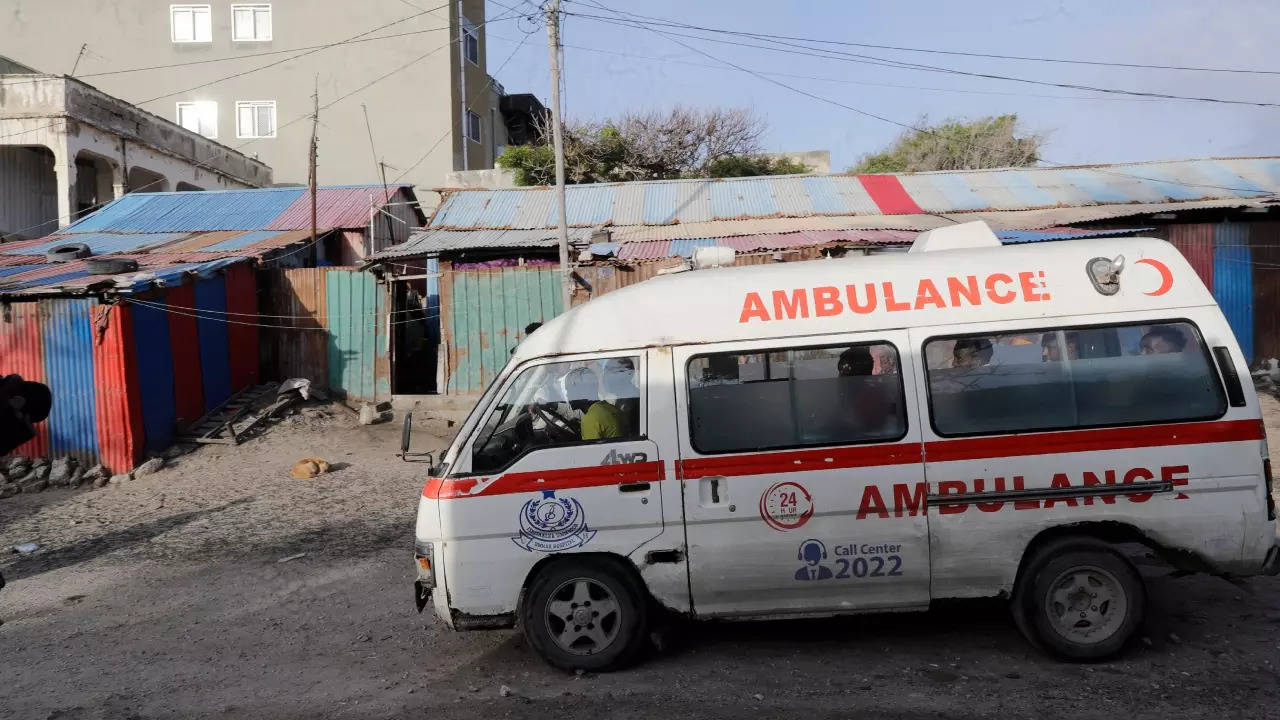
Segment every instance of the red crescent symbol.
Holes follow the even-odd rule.
[[[1145,292],[1144,294],[1150,296],[1159,296],[1168,292],[1171,288],[1173,284],[1173,276],[1169,268],[1163,263],[1157,260],[1148,258],[1136,260],[1136,264],[1148,264],[1157,270],[1161,274],[1162,282],[1159,288],[1151,292]]]

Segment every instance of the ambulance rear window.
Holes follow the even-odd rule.
[[[930,418],[938,435],[953,436],[1128,425],[1210,419],[1222,416],[1227,409],[1224,393],[1205,345],[1196,327],[1186,322],[1076,327],[973,336],[931,338],[924,347],[929,385]]]
[[[850,345],[794,348],[765,351],[719,353],[695,356],[688,362],[689,406],[692,445],[697,452],[707,454],[786,448],[892,441],[903,438],[907,426],[903,388],[896,348],[886,343],[863,343]]]

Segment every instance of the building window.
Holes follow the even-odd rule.
[[[468,139],[478,143],[482,141],[481,118],[475,113],[469,110],[466,113],[466,135]]]
[[[237,138],[263,138],[276,137],[276,101],[240,101],[236,103],[237,113]]]
[[[233,35],[233,41],[270,41],[272,37],[272,13],[270,4],[255,4],[251,5],[232,5]]]
[[[177,123],[186,129],[209,138],[217,138],[217,103],[212,101],[177,102]]]
[[[171,41],[177,43],[185,43],[189,42],[202,43],[212,42],[211,11],[211,6],[206,4],[200,5],[170,5],[171,25]]]
[[[1152,323],[1060,328],[929,339],[925,346],[931,417],[935,431],[942,436],[976,435],[1162,423],[1216,419],[1228,409],[1221,384],[1199,331],[1187,321]]]
[[[907,426],[906,405],[897,349],[884,342],[717,353],[692,357],[687,366],[689,415],[691,443],[697,452],[705,454],[896,441],[905,436]]]
[[[479,66],[479,44],[477,27],[464,18],[462,20],[462,35],[463,53],[467,60],[475,65]]]

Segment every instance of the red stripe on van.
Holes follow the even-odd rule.
[[[1264,439],[1263,423],[1258,420],[1241,420],[1157,425],[1153,426],[1081,430],[926,442],[925,457],[928,462],[937,462],[1092,451],[1258,440]]]
[[[901,214],[920,214],[924,212],[909,195],[897,177],[890,175],[858,175],[858,179],[882,214],[890,215]]]
[[[663,480],[665,475],[663,462],[659,461],[595,466],[505,474],[476,492],[475,487],[483,483],[486,478],[457,478],[449,479],[431,478],[423,489],[423,496],[432,499],[449,499],[463,497],[473,497],[615,485],[640,482],[654,482]]]
[[[680,462],[680,470],[683,478],[690,479],[716,475],[737,476],[848,468],[920,463],[922,459],[921,446],[917,443],[899,444],[766,453],[689,459]]]

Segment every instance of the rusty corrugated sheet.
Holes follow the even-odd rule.
[[[383,186],[334,187],[320,188],[317,192],[317,224],[330,228],[352,229],[369,227],[371,200],[374,205],[381,206],[396,196],[404,186],[391,186],[385,194]],[[299,197],[276,218],[264,227],[271,230],[285,230],[310,229],[311,213],[310,195],[303,191]]]
[[[451,263],[441,262],[440,305],[442,334],[446,349],[445,392],[451,394],[473,394],[483,391],[505,365],[525,326],[532,322],[546,322],[561,312],[559,270],[552,267],[513,267],[477,270],[453,270]]]
[[[236,391],[258,383],[259,373],[259,341],[257,288],[255,274],[249,264],[241,263],[227,268],[224,277],[227,293],[228,340],[230,349],[230,367],[232,390]]]
[[[1214,224],[1178,224],[1168,226],[1168,239],[1187,259],[1210,291],[1214,289]]]
[[[35,301],[0,305],[0,376],[18,374],[28,381],[47,383],[41,341],[39,306]],[[13,453],[30,457],[42,457],[48,452],[48,421],[36,424],[36,437],[16,449]]]
[[[326,282],[324,268],[298,268],[294,269],[264,271],[262,279],[267,290],[261,312],[261,323],[266,326],[260,329],[263,370],[271,379],[280,380],[297,377],[309,379],[317,388],[328,389],[328,352]]]
[[[98,305],[92,308],[93,335],[92,346],[93,380],[96,387],[95,398],[97,434],[100,462],[114,473],[129,472],[142,458],[145,444],[141,402],[130,307]]]
[[[1274,222],[1250,223],[1250,247],[1253,263],[1254,333],[1254,354],[1256,358],[1280,358],[1280,223]]]

